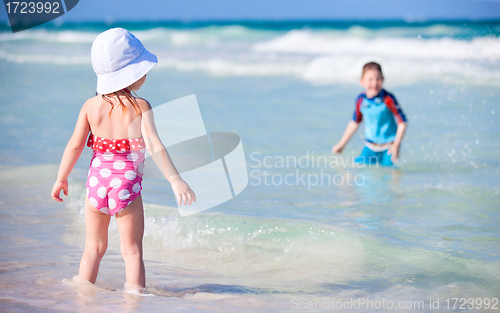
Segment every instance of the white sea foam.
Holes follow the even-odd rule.
[[[28,41],[41,42],[74,44],[83,43],[92,43],[96,37],[101,32],[83,31],[73,31],[69,30],[59,31],[50,31],[43,29],[39,30],[28,30],[16,33],[0,33],[0,42],[17,41],[23,40]],[[166,28],[154,28],[149,30],[135,31],[132,33],[142,41],[146,41],[167,39],[173,34],[178,33],[178,32],[165,29]]]
[[[192,29],[172,29],[160,27],[144,30],[131,30],[133,34],[143,42],[154,42],[169,43],[182,46],[189,44],[194,45],[210,43],[221,41],[231,41],[259,40],[268,37],[265,31],[254,30],[241,26],[225,26],[223,27],[211,26]],[[27,30],[22,32],[14,33],[4,32],[0,33],[0,42],[18,41],[23,40],[27,41],[78,44],[79,43],[92,43],[100,31],[75,31],[71,30],[51,31],[43,29],[38,30]]]
[[[286,61],[274,62],[264,61],[256,61],[226,60],[218,58],[203,60],[163,59],[158,68],[164,67],[171,68],[181,71],[201,71],[216,76],[286,76],[300,78],[314,83],[325,84],[335,83],[344,84],[357,84],[360,76],[360,70],[364,63],[375,60],[366,56],[355,56],[346,55],[342,56],[318,56],[306,61],[296,62]],[[495,67],[471,62],[461,62],[453,60],[444,60],[440,62],[430,62],[426,60],[409,60],[401,58],[382,57],[374,59],[383,64],[386,83],[393,86],[410,84],[419,81],[437,81],[456,84],[470,83],[500,86],[500,72]]]
[[[348,31],[332,30],[326,31],[294,30],[270,40],[257,42],[247,50],[233,51],[228,57],[212,56],[204,57],[193,52],[189,58],[167,56],[161,60],[160,67],[167,67],[182,71],[202,71],[212,75],[223,76],[288,76],[295,77],[316,83],[332,83],[357,84],[360,74],[360,69],[364,63],[374,60],[382,63],[389,85],[411,84],[417,81],[433,80],[449,83],[470,83],[500,86],[499,62],[500,58],[500,37],[480,37],[470,40],[447,38],[435,38],[425,39],[394,37],[374,37],[367,36],[376,31],[360,27],[351,27]],[[459,31],[446,26],[434,26],[419,31],[430,34]],[[178,37],[176,45],[180,46],[192,41],[191,34],[183,34]],[[398,29],[392,29],[392,33],[399,33]]]
[[[294,64],[282,62],[271,62],[263,60],[244,61],[238,60],[229,60],[220,58],[216,58],[205,60],[190,60],[172,59],[164,59],[159,65],[159,67],[167,67],[182,71],[202,71],[219,76],[300,76],[307,68],[307,64]]]
[[[455,26],[436,25],[422,28],[393,27],[376,29],[354,26],[347,29],[304,29],[287,31],[267,30],[256,30],[241,26],[212,26],[190,29],[172,29],[161,27],[133,32],[152,51],[160,57],[157,69],[170,68],[180,71],[202,72],[216,76],[293,77],[320,84],[358,84],[361,66],[370,60],[382,63],[387,85],[403,85],[421,81],[438,81],[455,84],[472,83],[478,85],[500,86],[500,37],[486,36],[464,39],[442,36],[469,31],[465,28]],[[91,42],[99,32],[87,31],[68,31],[30,30],[14,34],[0,33],[0,59],[15,63],[68,64],[90,64],[89,50]],[[415,33],[436,37],[426,38],[414,36]]]
[[[360,77],[362,65],[367,62],[375,60],[383,65],[384,75],[386,78],[386,83],[393,86],[398,85],[405,85],[421,81],[437,81],[457,84],[470,83],[500,86],[500,74],[496,67],[487,66],[479,63],[467,62],[461,62],[453,60],[446,60],[431,62],[427,60],[410,60],[402,58],[391,58],[387,56],[373,59],[367,56],[319,56],[314,59],[303,73],[301,77],[306,80],[318,83],[357,83]]]
[[[46,53],[42,54],[18,53],[14,53],[8,52],[4,50],[0,50],[0,58],[11,62],[18,63],[32,63],[55,64],[63,65],[72,64],[83,64],[90,63],[90,56],[78,55],[51,54]]]
[[[22,32],[14,33],[0,33],[0,42],[5,41],[12,41],[27,40],[47,42],[64,43],[92,43],[95,38],[98,34],[93,32],[71,31],[48,31],[43,29],[41,30],[27,30]]]
[[[476,38],[470,41],[447,38],[434,38],[428,39],[384,37],[380,38],[363,38],[351,36],[338,37],[306,30],[293,30],[284,35],[271,40],[254,44],[253,49],[258,52],[306,53],[311,54],[331,54],[368,55],[377,57],[419,58],[423,59],[436,58],[460,60],[470,59],[474,60],[478,59],[500,61],[500,38],[494,37],[486,37]]]

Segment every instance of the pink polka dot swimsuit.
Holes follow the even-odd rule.
[[[143,138],[131,139],[106,139],[95,136],[91,133],[88,140],[87,145],[94,150],[91,161],[86,185],[89,202],[97,209],[106,214],[114,215],[127,207],[140,193],[142,189],[141,185],[144,167],[145,153],[146,150]]]

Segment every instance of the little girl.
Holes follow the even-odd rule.
[[[147,72],[158,63],[156,56],[147,50],[137,38],[126,30],[121,28],[114,28],[99,34],[93,43],[91,51],[92,66],[98,78],[97,89],[98,95],[86,101],[81,109],[74,132],[65,149],[59,169],[57,180],[52,189],[52,197],[57,201],[62,202],[60,195],[61,189],[68,196],[68,185],[67,178],[81,154],[88,136],[87,145],[94,150],[87,180],[87,195],[85,199],[86,242],[78,275],[94,284],[96,280],[100,262],[107,248],[108,226],[112,215],[116,215],[121,242],[121,251],[126,267],[126,286],[145,292],[145,270],[143,260],[142,242],[144,230],[144,214],[141,193],[140,194],[146,148],[164,175],[169,181],[179,204],[190,204],[197,199],[194,193],[177,172],[157,133],[150,104],[145,100],[132,95],[132,91],[137,91],[144,84]]]

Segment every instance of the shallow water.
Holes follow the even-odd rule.
[[[174,28],[159,24],[133,31],[151,51],[158,55],[160,64],[150,72],[140,93],[155,106],[180,97],[195,93],[208,131],[229,131],[240,135],[248,164],[249,184],[244,192],[228,202],[190,217],[180,217],[168,182],[150,179],[143,182],[146,224],[144,244],[148,291],[156,297],[140,297],[124,293],[124,266],[119,250],[119,239],[115,220],[110,225],[110,245],[102,263],[96,287],[74,282],[84,244],[83,198],[90,151],[86,148],[70,177],[70,194],[63,204],[55,203],[49,196],[60,158],[73,129],[81,104],[94,93],[95,79],[90,63],[90,44],[103,26],[91,24],[75,29],[72,25],[17,33],[0,32],[0,124],[3,130],[0,175],[0,250],[0,305],[4,311],[74,311],[75,303],[81,311],[135,310],[161,312],[167,307],[182,311],[269,311],[307,309],[316,302],[316,309],[325,309],[335,301],[368,298],[373,301],[426,301],[420,311],[431,311],[429,300],[440,300],[440,309],[445,310],[447,298],[491,299],[500,297],[499,232],[500,181],[499,76],[499,24],[395,25],[308,28],[220,26]],[[385,87],[395,94],[409,120],[399,169],[357,167],[351,161],[362,149],[363,137],[360,130],[345,150],[341,159],[330,156],[330,148],[340,137],[352,113],[354,100],[360,91],[357,81],[362,63],[373,59],[381,62],[387,79]],[[380,45],[395,48],[377,50]]]

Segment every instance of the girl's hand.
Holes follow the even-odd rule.
[[[339,153],[341,153],[344,147],[345,146],[339,145],[341,144],[337,144],[333,146],[332,151],[331,149],[332,154]]]
[[[391,157],[391,161],[394,162],[399,158],[399,145],[397,145],[393,144],[393,146],[392,144],[388,150],[388,155],[392,156]]]
[[[179,205],[185,204],[191,205],[193,201],[196,202],[196,198],[195,193],[194,193],[186,182],[179,177],[181,176],[176,175],[175,177],[171,179],[171,185],[175,195],[178,200]]]
[[[63,180],[65,181],[57,181],[54,185],[52,189],[52,198],[57,201],[59,202],[63,202],[63,200],[60,196],[60,191],[63,190],[65,196],[68,196],[68,184],[67,180]]]

